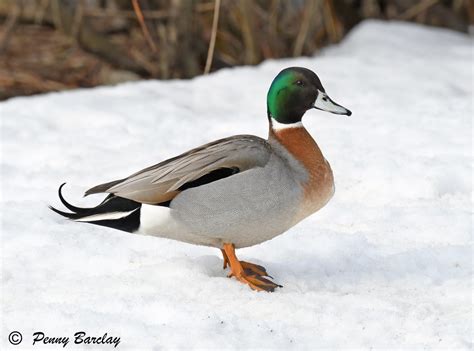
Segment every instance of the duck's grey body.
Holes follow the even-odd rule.
[[[252,246],[273,238],[283,233],[309,214],[303,211],[305,192],[304,186],[310,177],[309,171],[271,134],[268,141],[255,136],[245,135],[231,137],[208,144],[160,164],[147,168],[125,179],[109,183],[92,188],[87,193],[105,192],[142,203],[140,210],[140,224],[135,233],[169,238],[189,243],[221,248],[224,243],[231,242],[238,248]],[[207,173],[223,167],[230,167],[240,170],[236,174],[202,185],[179,191],[183,186]],[[323,206],[329,199],[331,193],[312,209],[311,213]],[[167,198],[169,193],[172,198],[166,207],[156,205]]]
[[[258,166],[214,182],[186,190],[177,195],[172,201],[169,209],[146,206],[142,206],[142,218],[139,233],[170,238],[194,244],[213,246],[221,248],[224,242],[232,242],[237,248],[255,245],[270,239],[284,232],[295,224],[303,192],[302,184],[307,181],[308,175],[304,168],[283,148],[277,142],[269,143],[260,138],[252,137],[249,141],[261,147],[262,161]]]

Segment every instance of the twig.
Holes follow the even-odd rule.
[[[244,64],[254,64],[258,63],[259,59],[258,54],[259,54],[258,49],[256,46],[255,39],[256,33],[254,25],[255,23],[254,8],[251,6],[255,5],[249,0],[241,0],[237,3],[240,9],[240,22],[243,39],[245,49]]]
[[[195,6],[196,11],[201,13],[205,12],[212,11],[215,9],[215,3],[209,2],[205,3],[200,3],[196,4],[196,8]]]
[[[18,3],[13,5],[9,14],[4,24],[4,29],[0,34],[0,53],[4,51],[7,47],[12,33],[15,26],[17,24],[20,13],[20,6]]]
[[[135,11],[121,10],[97,10],[94,8],[90,8],[84,11],[84,16],[91,17],[96,17],[100,18],[107,17],[113,17],[118,16],[128,18],[136,18],[137,15]],[[174,14],[170,11],[164,10],[142,10],[143,17],[146,19],[167,19],[173,17]],[[210,3],[202,3],[196,4],[195,12],[200,13],[211,12],[214,8],[214,3],[208,2]]]
[[[213,58],[216,39],[219,15],[220,7],[220,0],[215,0],[214,13],[213,18],[212,31],[208,50],[204,74],[208,74],[210,71],[212,63]]]
[[[42,24],[45,14],[50,2],[50,0],[42,0],[39,5],[39,9],[36,11],[35,12],[34,20],[35,24]]]
[[[143,14],[139,4],[139,0],[132,0],[132,4],[138,20],[141,27],[143,33],[148,44],[154,53],[158,52],[157,51],[157,47],[152,39],[149,31],[144,20]]]
[[[167,49],[169,45],[167,32],[165,24],[159,22],[158,27],[158,34],[160,39],[160,43],[162,47],[159,63],[159,71],[161,79],[168,79],[170,74],[169,69],[169,61],[170,63],[169,56],[170,50]]]
[[[25,85],[29,87],[40,91],[55,90],[62,90],[72,87],[64,83],[51,80],[31,72],[10,72],[0,69],[0,85],[5,86],[12,86],[18,84]]]
[[[116,16],[128,18],[136,18],[137,16],[136,11],[120,10],[99,10],[92,8],[88,8],[90,9],[85,10],[85,16],[90,17],[104,18],[109,17],[116,17]],[[143,17],[147,19],[166,19],[171,17],[172,15],[170,11],[160,10],[142,10]]]
[[[278,28],[278,16],[279,0],[272,0],[272,1],[269,13],[270,13],[268,21],[270,29],[270,31],[274,34],[275,38],[277,36]]]
[[[341,26],[338,20],[334,9],[332,0],[325,0],[324,3],[325,20],[325,24],[326,30],[330,38],[331,42],[335,42],[339,41],[342,36]]]
[[[62,19],[60,6],[59,1],[60,0],[52,0],[51,5],[53,22],[56,29],[60,30],[64,32],[64,28]]]
[[[151,76],[155,76],[158,74],[158,70],[155,64],[149,61],[148,60],[146,56],[142,51],[132,47],[130,51],[130,54],[133,59],[142,66],[146,69]]]
[[[78,0],[75,11],[73,21],[71,32],[72,37],[76,39],[79,33],[81,27],[84,14],[84,0]]]
[[[403,20],[407,20],[415,17],[420,13],[426,10],[437,3],[439,1],[437,0],[425,0],[423,1],[418,3],[412,7],[408,9],[397,17],[397,19]]]
[[[309,29],[310,22],[312,18],[315,11],[316,0],[307,0],[306,5],[304,8],[304,13],[302,22],[296,40],[293,52],[294,57],[301,55],[303,50],[304,45]]]

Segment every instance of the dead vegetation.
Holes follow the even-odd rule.
[[[224,67],[256,64],[265,59],[306,55],[311,55],[325,45],[338,42],[356,24],[366,18],[407,20],[467,32],[469,22],[474,22],[474,1],[466,0],[212,0],[0,0],[0,99],[17,96],[78,87],[86,87],[144,78],[188,78]]]

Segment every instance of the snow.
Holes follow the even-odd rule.
[[[23,343],[14,349],[32,349],[33,332],[41,331],[50,337],[72,336],[82,330],[90,336],[121,336],[118,349],[301,349],[333,348],[470,349],[472,345],[472,199],[473,41],[468,35],[405,23],[368,21],[357,26],[341,44],[329,48],[314,57],[269,61],[258,66],[227,69],[188,81],[150,81],[11,99],[1,104],[2,323],[0,349],[11,349],[7,335],[16,329],[23,334]],[[239,258],[264,265],[277,282],[285,286],[274,293],[257,293],[225,275],[219,250],[162,239],[128,234],[103,227],[66,221],[47,209],[48,203],[60,207],[55,190],[66,180],[65,197],[77,205],[94,205],[102,199],[99,195],[82,199],[83,191],[96,184],[126,176],[140,169],[204,143],[234,134],[267,135],[265,96],[271,80],[284,66],[304,66],[317,72],[330,98],[354,112],[349,118],[316,111],[307,112],[304,122],[334,169],[337,194],[324,209],[273,240],[238,252]],[[95,346],[105,350],[114,348],[109,345]],[[70,342],[67,348],[81,347]]]

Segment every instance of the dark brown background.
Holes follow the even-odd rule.
[[[216,7],[213,0],[0,0],[0,100],[19,95],[26,95],[79,87],[88,87],[146,78],[190,78],[204,73]],[[465,0],[221,0],[215,50],[212,59],[211,71],[224,67],[256,64],[268,58],[290,57],[313,54],[326,45],[339,42],[351,28],[363,19],[370,18],[411,21],[433,26],[447,27],[457,31],[468,32],[469,22],[474,23],[474,1]],[[139,19],[140,11],[145,19],[140,23]],[[133,6],[133,1],[139,6],[139,10]]]

